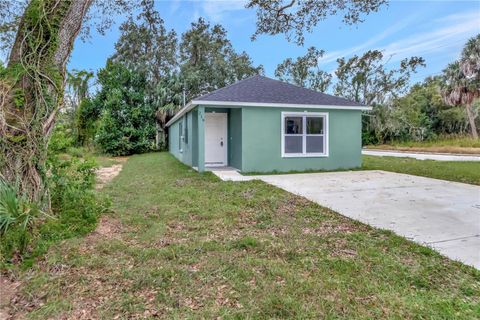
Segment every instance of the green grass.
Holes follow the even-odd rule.
[[[382,170],[408,174],[452,181],[467,183],[471,184],[480,185],[480,162],[444,161],[422,160],[418,160],[410,158],[384,157],[374,156],[363,156],[362,170]]]
[[[411,151],[447,153],[476,154],[480,154],[480,139],[473,139],[472,137],[464,136],[447,136],[445,137],[439,137],[438,139],[423,141],[393,141],[383,145],[369,145],[365,148],[376,149],[393,149],[403,151]]]
[[[424,141],[395,141],[390,144],[396,146],[419,147],[426,147],[445,146],[449,146],[469,148],[480,148],[480,139],[475,139],[471,137],[467,136],[453,136],[449,137],[441,137],[437,139]]]
[[[332,319],[412,318],[427,319],[471,319],[478,316],[480,299],[480,271],[449,260],[432,251],[386,231],[377,230],[353,221],[322,207],[259,181],[237,182],[221,182],[210,173],[200,174],[180,163],[167,153],[155,153],[131,157],[115,180],[103,189],[113,200],[113,212],[104,217],[97,232],[85,238],[69,240],[50,250],[44,261],[28,273],[19,276],[23,283],[15,308],[29,318],[39,319],[50,318],[145,318],[158,316],[167,319],[201,318],[254,319],[289,318]]]

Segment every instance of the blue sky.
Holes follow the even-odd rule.
[[[480,1],[392,1],[377,13],[367,16],[365,22],[354,26],[347,26],[341,23],[341,17],[332,17],[318,25],[312,34],[306,34],[305,44],[301,47],[287,41],[283,35],[273,36],[261,36],[253,42],[249,39],[255,28],[255,11],[244,9],[244,0],[218,0],[208,1],[158,0],[156,6],[165,22],[167,28],[176,30],[179,35],[189,28],[191,22],[196,20],[201,16],[213,23],[221,23],[228,32],[228,37],[237,51],[245,51],[251,56],[255,64],[264,64],[266,76],[273,77],[276,66],[288,57],[296,57],[304,54],[309,46],[315,46],[326,51],[326,55],[320,62],[321,68],[329,72],[334,70],[337,58],[362,53],[370,49],[384,50],[386,56],[391,56],[389,64],[398,65],[401,59],[415,55],[424,57],[428,65],[412,77],[412,82],[420,81],[427,76],[438,74],[450,62],[458,58],[461,49],[466,40],[480,32]],[[116,17],[117,24],[104,36],[93,33],[90,40],[85,43],[77,39],[68,68],[97,70],[105,65],[105,61],[114,51],[114,44],[119,36],[118,27],[124,17]]]

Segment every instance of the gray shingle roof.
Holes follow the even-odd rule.
[[[262,103],[266,103],[318,105],[347,106],[357,107],[363,105],[353,101],[323,93],[301,87],[280,81],[257,75],[237,82],[224,88],[221,88],[210,93],[194,99],[196,101],[216,101]]]

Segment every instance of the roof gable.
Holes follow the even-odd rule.
[[[363,105],[353,101],[327,94],[304,88],[288,83],[258,75],[240,81],[197,98],[193,100],[199,103],[203,101],[230,102],[266,103],[304,105],[323,105],[351,107],[358,107]]]

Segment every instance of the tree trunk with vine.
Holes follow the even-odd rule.
[[[27,196],[30,200],[38,203],[45,209],[49,209],[49,197],[46,179],[46,163],[48,142],[55,122],[56,115],[62,104],[64,88],[66,63],[73,48],[74,41],[79,32],[87,10],[93,0],[31,0],[22,17],[6,69],[0,72],[0,177],[10,183],[17,185],[19,192]]]

